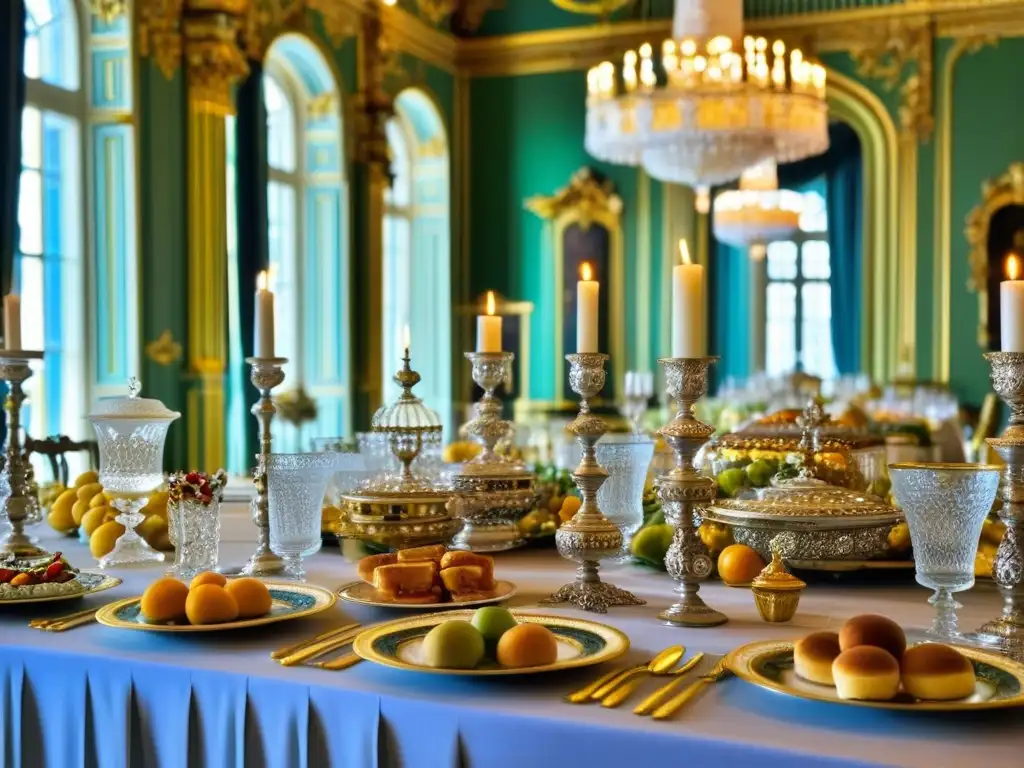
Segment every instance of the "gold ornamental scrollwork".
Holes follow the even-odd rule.
[[[623,202],[614,190],[614,186],[610,180],[599,181],[589,168],[582,168],[574,174],[569,184],[551,196],[537,196],[529,198],[525,203],[527,209],[544,219],[552,220],[560,218],[565,212],[575,211],[578,218],[577,222],[582,229],[588,229],[594,221],[599,221],[610,212],[617,220],[622,211]]]
[[[978,294],[979,308],[978,342],[983,349],[989,349],[990,339],[988,324],[988,293],[989,261],[988,244],[991,219],[996,212],[1009,205],[1024,205],[1024,162],[1012,163],[1006,172],[997,178],[986,181],[982,186],[982,201],[967,215],[964,232],[970,246],[969,259],[970,276],[967,286],[969,290]]]
[[[183,350],[181,344],[174,340],[170,329],[165,329],[155,340],[146,344],[145,351],[147,357],[152,361],[161,366],[168,366],[179,360],[182,356]]]
[[[139,0],[137,8],[138,24],[138,45],[140,57],[150,57],[161,72],[167,79],[171,79],[180,66],[182,58],[182,38],[181,25],[184,6],[183,0]]]
[[[596,16],[606,20],[614,12],[634,4],[636,0],[551,0],[552,4],[563,10],[573,13]]]
[[[908,23],[896,21],[881,27],[866,27],[859,36],[866,42],[851,45],[850,54],[861,77],[879,80],[887,90],[897,89],[900,97],[899,115],[901,128],[906,132],[914,134],[923,141],[930,137],[934,129],[934,23]]]
[[[104,23],[108,25],[117,19],[127,14],[127,0],[92,0],[90,4],[90,12]]]
[[[239,34],[243,16],[224,12],[212,15],[206,14],[192,18],[186,17],[183,23],[183,31],[186,41],[184,53],[189,81],[190,98],[191,102],[201,102],[223,111],[225,115],[233,113],[233,104],[231,92],[233,85],[247,74],[249,70],[245,55],[240,45]],[[203,5],[202,0],[191,0],[191,4]],[[240,10],[245,13],[244,3],[237,3],[243,6]],[[224,6],[233,4],[225,0]]]

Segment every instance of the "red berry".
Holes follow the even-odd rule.
[[[18,573],[18,571],[11,569],[0,569],[0,584],[9,583]]]
[[[64,564],[60,562],[54,562],[47,567],[42,577],[42,581],[47,582],[54,581],[60,574],[64,572]]]
[[[185,482],[192,484],[197,484],[201,482],[200,476],[198,472],[189,472],[185,477]]]

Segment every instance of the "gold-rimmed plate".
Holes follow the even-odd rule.
[[[302,618],[323,612],[335,605],[337,598],[332,591],[315,585],[279,582],[264,582],[269,589],[272,600],[270,612],[264,616],[215,624],[192,625],[188,623],[156,623],[147,621],[141,614],[141,597],[133,597],[110,604],[97,611],[96,620],[103,625],[115,628],[160,632],[190,633],[199,632],[224,631],[256,627],[278,622]]]
[[[424,611],[437,610],[449,610],[488,605],[503,602],[516,594],[517,588],[512,582],[497,580],[492,596],[473,600],[420,604],[422,603],[405,603],[388,599],[380,594],[374,586],[362,581],[349,583],[339,588],[338,594],[341,599],[352,603],[381,608]]]
[[[793,642],[763,641],[742,646],[729,654],[727,668],[739,678],[754,685],[787,695],[808,700],[870,708],[907,711],[969,711],[1024,706],[1024,664],[977,649],[962,647],[956,648],[973,663],[977,680],[974,694],[966,698],[952,701],[925,701],[916,699],[903,692],[891,701],[864,701],[840,699],[834,687],[812,683],[799,678],[793,670]]]
[[[589,620],[558,616],[512,612],[517,621],[542,624],[554,633],[558,644],[558,657],[554,663],[535,667],[507,668],[486,660],[475,669],[457,669],[430,667],[425,664],[422,654],[422,640],[432,628],[445,621],[454,619],[469,620],[474,611],[458,610],[399,620],[373,627],[360,634],[353,643],[353,651],[364,660],[402,670],[436,674],[483,677],[547,673],[597,664],[615,659],[625,654],[629,647],[629,638],[618,629]]]
[[[120,578],[104,573],[88,571],[81,571],[75,576],[84,589],[78,591],[51,595],[41,594],[31,595],[24,597],[0,597],[0,605],[19,605],[79,599],[89,595],[105,591],[118,586],[123,582]],[[31,587],[23,587],[17,589],[31,589]]]

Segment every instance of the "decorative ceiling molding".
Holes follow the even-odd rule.
[[[114,21],[122,16],[126,15],[128,10],[128,0],[92,0],[89,4],[91,13],[98,18],[105,24],[109,25]]]

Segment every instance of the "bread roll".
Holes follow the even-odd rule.
[[[944,701],[966,698],[974,694],[976,681],[973,663],[955,649],[945,645],[927,643],[908,648],[903,657],[901,668],[901,676],[904,689],[915,698],[936,701]]]
[[[374,572],[376,568],[385,565],[390,565],[397,562],[397,556],[394,552],[364,557],[360,560],[357,567],[359,577],[364,581],[371,584],[374,584]]]
[[[851,618],[844,624],[839,633],[839,642],[841,651],[864,645],[873,646],[884,649],[897,660],[901,659],[906,649],[906,639],[902,628],[895,622],[883,616],[866,614]]]
[[[833,662],[832,673],[838,696],[843,699],[886,701],[893,699],[899,691],[900,679],[900,668],[896,659],[887,651],[875,646],[867,645],[860,645],[841,652]]]
[[[794,647],[794,670],[797,676],[810,682],[830,686],[835,685],[832,670],[833,662],[840,653],[839,640],[838,634],[834,632],[817,632],[806,636],[797,642]]]

